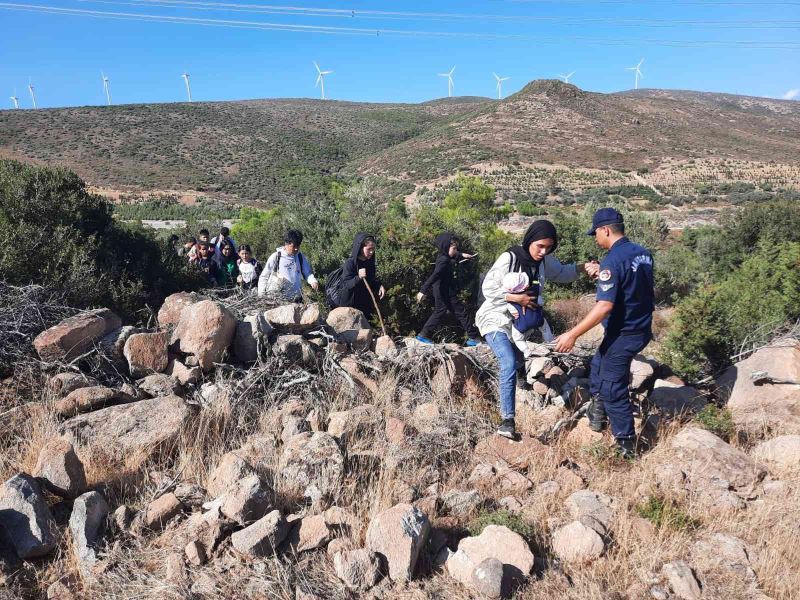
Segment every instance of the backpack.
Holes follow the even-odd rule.
[[[327,276],[325,284],[325,288],[326,302],[329,308],[333,309],[341,306],[342,299],[341,296],[341,288],[343,267],[339,267]]]

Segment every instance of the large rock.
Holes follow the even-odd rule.
[[[334,569],[337,576],[350,589],[357,592],[362,592],[366,591],[375,585],[380,577],[379,566],[379,561],[376,555],[367,549],[348,550],[341,551],[334,554]]]
[[[237,360],[244,363],[254,362],[259,358],[260,350],[264,348],[268,342],[268,336],[274,331],[272,327],[262,314],[247,316],[237,323],[233,344],[233,353]]]
[[[118,398],[119,393],[113,389],[103,386],[92,386],[77,389],[71,392],[64,398],[55,402],[54,409],[57,416],[67,418],[75,415],[92,411],[113,403]]]
[[[681,560],[676,561],[664,564],[662,568],[662,573],[668,580],[673,591],[677,597],[683,600],[700,600],[702,593],[700,586],[692,570],[687,563]]]
[[[776,379],[800,381],[800,343],[793,341],[778,347],[769,347],[760,349],[747,359],[736,364],[724,372],[717,381],[722,396],[727,398],[727,404],[737,428],[755,436],[761,435],[767,429],[786,434],[800,434],[800,385],[774,384],[754,385],[751,379],[751,374],[763,370]]]
[[[692,562],[697,565],[699,570],[706,575],[713,574],[728,579],[733,579],[747,583],[749,588],[756,588],[758,583],[756,574],[752,566],[753,555],[743,540],[727,534],[717,532],[706,534],[696,541],[692,548]],[[759,594],[753,594],[756,599]]]
[[[57,399],[63,398],[76,389],[100,385],[96,379],[87,376],[82,373],[70,372],[63,372],[52,376],[48,380],[47,386]]]
[[[446,566],[450,575],[465,585],[471,585],[472,575],[476,567],[489,558],[495,558],[504,564],[504,577],[509,583],[513,580],[520,580],[528,576],[533,568],[534,556],[525,540],[518,534],[504,526],[488,525],[479,536],[463,538],[459,543],[457,551],[447,559]]]
[[[49,553],[55,548],[57,531],[55,521],[35,479],[26,474],[18,474],[6,481],[0,491],[0,529],[4,529],[19,558],[26,559],[43,556]]]
[[[419,509],[408,504],[399,504],[376,515],[371,521],[367,531],[367,548],[383,559],[387,563],[389,576],[393,581],[407,581],[412,578],[420,551],[426,544],[430,526],[428,519]]]
[[[318,305],[314,303],[309,305],[299,304],[289,304],[281,306],[268,310],[263,313],[264,318],[280,333],[301,334],[312,330],[318,326],[320,322],[320,309]]]
[[[154,373],[143,378],[137,382],[137,387],[149,397],[157,397],[162,396],[177,395],[181,396],[183,393],[183,389],[176,379],[164,373]]]
[[[244,526],[254,522],[264,516],[270,508],[270,492],[257,475],[250,475],[238,481],[225,493],[220,510],[224,516]]]
[[[631,380],[630,387],[635,390],[639,390],[645,388],[653,378],[655,373],[655,366],[654,361],[649,360],[641,355],[637,355],[632,362],[630,368]]]
[[[136,378],[143,377],[155,373],[161,373],[165,371],[169,363],[168,349],[169,335],[166,331],[156,333],[137,333],[130,336],[125,343],[123,353],[127,361],[131,375]]]
[[[289,527],[286,521],[278,510],[274,510],[254,523],[243,529],[234,533],[231,537],[232,544],[235,550],[246,555],[256,557],[266,557],[272,555],[287,536]]]
[[[603,540],[596,530],[579,521],[575,521],[556,530],[553,536],[553,550],[560,559],[566,562],[590,562],[601,555],[605,547]]]
[[[215,362],[221,361],[234,336],[237,321],[234,315],[226,308],[220,304],[211,300],[203,300],[184,308],[177,326],[172,336],[172,342],[179,341],[179,347],[182,352],[194,355],[197,359],[199,366],[205,371],[210,370]]]
[[[253,469],[249,463],[236,452],[229,452],[224,455],[214,469],[209,475],[206,486],[208,494],[212,497],[217,497],[223,495],[232,488],[240,480],[253,473]]]
[[[379,359],[386,360],[392,360],[398,357],[399,351],[395,342],[389,335],[382,335],[375,340],[375,353]]]
[[[570,495],[565,502],[566,507],[572,517],[595,530],[601,535],[605,535],[610,530],[614,514],[614,500],[608,495],[590,490],[578,490]]]
[[[345,411],[334,412],[329,414],[328,433],[342,443],[348,443],[352,438],[363,434],[371,428],[374,429],[379,421],[381,416],[379,412],[374,405],[368,404],[364,404]]]
[[[43,446],[39,453],[36,465],[32,474],[53,494],[66,498],[71,499],[83,494],[86,489],[87,484],[84,467],[74,450],[72,444],[61,438],[49,442]]]
[[[344,476],[344,457],[334,438],[328,434],[323,432],[297,434],[286,444],[279,460],[278,470],[281,477],[288,486],[297,490],[302,491],[313,485],[324,495],[336,495],[340,489]]]
[[[369,342],[371,342],[372,336],[372,330],[369,323],[360,310],[348,307],[340,307],[332,310],[327,317],[326,322],[334,331],[336,340],[343,343],[353,344],[357,342],[361,342],[365,336],[369,336]]]
[[[114,363],[122,363],[125,361],[124,348],[127,341],[131,335],[144,332],[142,329],[131,326],[123,326],[108,333],[100,340],[99,345],[101,352]]]
[[[204,300],[208,298],[193,292],[178,292],[167,297],[159,310],[157,317],[160,328],[166,328],[174,326],[179,323],[183,309]]]
[[[115,458],[124,458],[126,462],[139,464],[151,456],[163,446],[175,441],[192,414],[191,408],[179,396],[165,396],[106,408],[90,413],[74,417],[64,422],[58,431],[72,443],[91,446],[96,453]]]
[[[510,467],[516,469],[526,469],[545,458],[551,450],[534,437],[522,436],[519,441],[513,441],[499,435],[491,435],[478,443],[475,448],[474,457],[475,462],[493,464],[500,460],[504,461]]]
[[[463,395],[470,380],[475,387],[479,385],[475,365],[469,357],[462,353],[447,354],[447,360],[435,368],[431,383],[431,387],[434,398],[441,398],[458,397]]]
[[[654,384],[653,389],[648,398],[651,404],[659,408],[662,413],[672,416],[678,416],[688,413],[693,413],[698,411],[705,407],[707,403],[706,399],[693,387],[682,385],[659,379]]]
[[[294,522],[290,533],[287,540],[288,545],[294,552],[298,553],[317,549],[327,544],[330,540],[333,534],[325,519],[324,515],[315,515],[300,519]]]
[[[495,558],[487,558],[476,567],[472,573],[470,582],[473,589],[479,593],[482,598],[490,598],[495,599],[501,597],[502,593],[504,564]]]
[[[293,363],[297,363],[303,366],[310,367],[314,366],[316,359],[314,351],[310,343],[300,335],[295,334],[279,335],[273,347],[274,354],[283,358],[288,362]]]
[[[146,529],[153,531],[159,531],[165,527],[169,521],[180,514],[184,510],[184,506],[174,493],[170,492],[162,495],[148,504],[143,512],[142,517],[141,526]]]
[[[763,442],[753,449],[752,456],[758,461],[765,463],[769,469],[777,474],[791,473],[791,471],[800,469],[800,435],[783,435]]]
[[[74,554],[81,568],[91,567],[97,560],[97,552],[106,526],[106,522],[109,511],[109,507],[102,495],[94,490],[82,495],[75,500],[69,522],[69,527],[72,537]]]
[[[107,308],[84,312],[69,318],[54,326],[40,333],[34,340],[33,344],[40,358],[45,361],[69,361],[79,356],[87,351],[106,334],[120,327],[122,323],[119,317]]]
[[[191,384],[198,384],[202,376],[202,369],[197,366],[190,367],[180,360],[176,359],[171,359],[165,373],[176,381],[179,385],[184,386]]]

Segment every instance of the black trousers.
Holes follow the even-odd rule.
[[[472,320],[470,320],[466,305],[456,297],[451,297],[447,299],[441,298],[436,298],[434,311],[427,320],[420,333],[421,337],[431,338],[433,333],[441,324],[448,312],[453,314],[470,339],[479,339],[480,333]]]

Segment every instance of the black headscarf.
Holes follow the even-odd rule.
[[[519,264],[527,269],[535,269],[539,262],[534,260],[528,252],[529,245],[535,241],[545,239],[553,239],[554,243],[548,254],[554,252],[558,245],[558,238],[555,226],[550,221],[542,219],[533,222],[526,231],[521,245],[511,247],[508,251],[514,254]]]
[[[352,245],[351,254],[351,258],[357,262],[359,261],[374,264],[375,262],[375,255],[368,260],[361,255],[361,249],[370,241],[375,241],[375,237],[369,233],[359,232],[355,237]]]
[[[449,257],[449,249],[456,237],[452,232],[445,232],[440,234],[435,238],[434,243],[438,250],[439,254]]]

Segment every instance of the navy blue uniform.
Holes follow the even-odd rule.
[[[596,300],[613,302],[614,306],[610,314],[603,322],[605,336],[591,363],[590,392],[602,399],[610,422],[612,434],[618,439],[635,437],[633,414],[629,396],[629,376],[631,363],[634,357],[646,347],[652,337],[652,314],[654,310],[654,287],[652,254],[646,249],[624,237],[614,243],[605,259],[601,262],[597,285]]]

